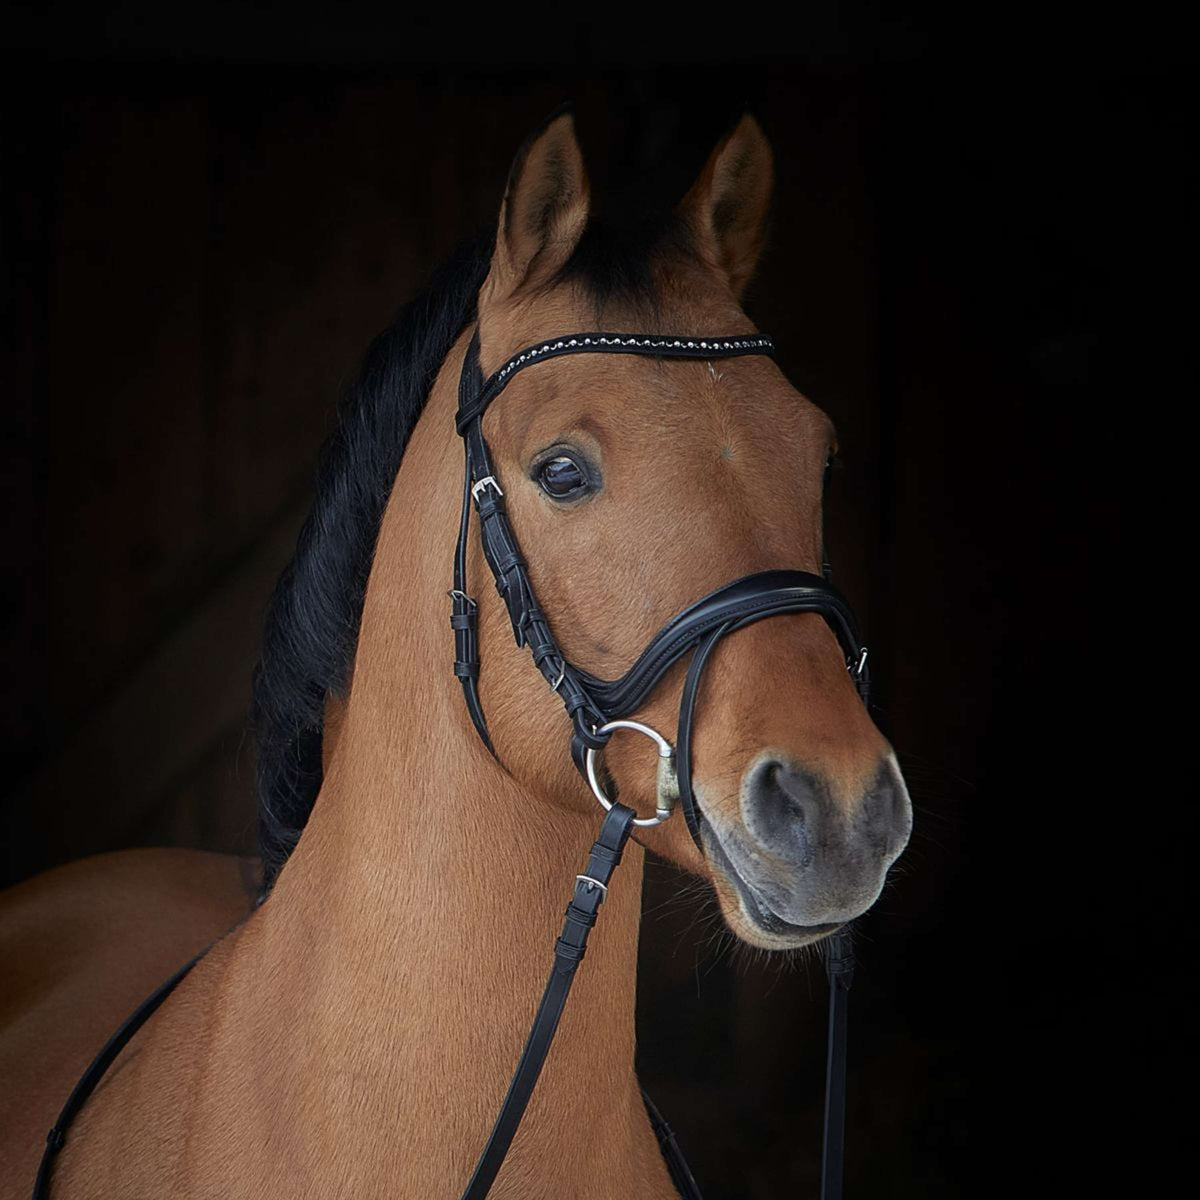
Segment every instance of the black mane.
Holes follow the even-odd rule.
[[[480,236],[467,243],[437,272],[427,288],[401,310],[393,324],[371,342],[357,380],[342,405],[336,429],[323,450],[318,469],[313,507],[300,532],[294,557],[280,577],[267,613],[262,652],[253,683],[253,716],[257,756],[258,832],[264,891],[269,890],[304,828],[322,781],[322,728],[326,696],[344,691],[353,662],[366,587],[381,519],[401,458],[439,370],[455,339],[474,317],[477,295],[488,270],[492,242]]]
[[[369,348],[359,376],[341,408],[337,426],[321,455],[312,509],[299,535],[295,556],[280,577],[267,613],[262,653],[253,684],[253,716],[257,756],[258,830],[265,896],[299,839],[322,783],[322,726],[327,695],[344,694],[354,659],[366,588],[381,520],[402,456],[438,372],[454,341],[475,315],[477,296],[488,270],[493,239],[480,236],[465,244]],[[593,223],[556,281],[577,281],[587,288],[598,310],[615,295],[651,312],[656,303],[648,264],[655,253],[677,253],[686,241],[677,225],[659,221],[616,229]]]

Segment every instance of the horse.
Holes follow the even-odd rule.
[[[561,689],[514,642],[504,596],[487,587],[471,600],[485,738],[448,663],[449,558],[465,514],[456,407],[470,354],[486,376],[523,348],[579,329],[754,334],[740,301],[764,246],[774,170],[769,142],[749,115],[721,139],[678,206],[654,222],[621,231],[593,213],[584,161],[569,111],[536,131],[513,160],[494,236],[468,246],[374,343],[320,467],[315,506],[272,602],[255,686],[261,862],[177,849],[120,852],[74,863],[18,885],[0,898],[0,958],[7,972],[0,1056],[0,1196],[28,1196],[49,1126],[81,1071],[123,1016],[186,960],[203,955],[117,1057],[71,1126],[52,1172],[53,1197],[448,1197],[461,1195],[497,1114],[533,1014],[566,887],[585,860],[602,813],[565,747]],[[710,883],[728,927],[746,944],[776,953],[819,944],[872,906],[911,831],[911,807],[896,757],[860,700],[839,639],[821,612],[791,611],[741,627],[712,646],[688,758],[701,836],[670,820],[638,828],[627,845],[546,1065],[490,1195],[500,1200],[548,1196],[661,1200],[677,1195],[634,1074],[636,961],[644,854],[651,850]],[[836,439],[830,420],[765,356],[576,355],[553,358],[514,375],[485,418],[493,472],[563,657],[598,679],[618,677],[667,618],[737,575],[823,567],[823,476]],[[632,817],[662,807],[654,744],[624,735],[604,745],[601,784]],[[685,685],[685,663],[675,661],[636,708],[638,723],[672,731]],[[478,536],[464,542],[463,566],[474,581],[490,569]]]

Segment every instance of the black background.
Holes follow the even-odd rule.
[[[598,190],[674,199],[742,108],[757,112],[776,149],[779,180],[773,242],[747,302],[795,383],[836,419],[846,466],[834,482],[830,531],[839,580],[859,608],[872,649],[878,722],[897,747],[916,803],[916,835],[890,888],[863,926],[852,1030],[848,1195],[956,1195],[988,1190],[1007,1172],[1035,1194],[1066,1192],[1094,1173],[1113,1185],[1134,1153],[1171,1136],[1145,1080],[1174,1033],[1163,995],[1170,912],[1187,851],[1157,765],[1180,745],[1152,667],[1181,667],[1165,625],[1174,605],[1153,566],[1167,508],[1141,509],[1165,480],[1186,390],[1159,369],[1189,331],[1169,310],[1184,272],[1184,223],[1193,173],[1184,127],[1192,68],[1173,33],[1146,16],[1109,30],[1069,12],[947,26],[873,7],[820,6],[781,23],[759,11],[662,21],[616,12],[581,19],[509,13],[482,26],[425,14],[215,5],[13,8],[4,30],[5,542],[11,573],[4,606],[7,879],[98,850],[162,842],[247,850],[253,815],[244,707],[261,603],[293,535],[334,404],[367,341],[461,236],[492,220],[512,150],[562,99],[572,99]],[[782,968],[726,952],[702,900],[673,900],[681,880],[661,865],[649,877],[640,1020],[643,1072],[711,1196],[814,1195],[819,1137],[824,988],[816,966]]]

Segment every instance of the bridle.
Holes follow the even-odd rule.
[[[704,855],[703,820],[692,784],[691,751],[696,704],[703,671],[717,643],[727,635],[769,616],[801,612],[820,613],[835,633],[863,703],[868,699],[867,651],[859,639],[852,609],[832,583],[826,558],[822,577],[798,570],[766,570],[734,580],[688,606],[657,632],[626,673],[614,681],[601,680],[571,663],[559,647],[538,599],[506,511],[505,497],[481,426],[485,412],[516,374],[534,364],[565,355],[596,353],[705,360],[774,353],[773,340],[760,334],[708,337],[592,332],[565,335],[522,349],[485,379],[480,364],[480,334],[477,326],[465,352],[459,383],[456,427],[464,443],[465,463],[461,518],[455,554],[451,621],[456,643],[455,671],[473,724],[488,750],[495,754],[479,695],[478,604],[468,593],[466,559],[472,506],[477,514],[484,556],[506,607],[517,645],[528,647],[541,674],[562,702],[571,722],[571,757],[607,813],[584,873],[578,876],[563,931],[555,946],[555,964],[501,1111],[462,1200],[484,1200],[509,1147],[542,1066],[608,882],[634,826],[654,826],[670,818],[678,799],[694,842]],[[822,1200],[840,1198],[844,1117],[846,1002],[854,966],[848,934],[832,935],[826,957],[831,1002],[822,1177]],[[644,819],[609,798],[597,771],[598,756],[618,730],[634,730],[651,738],[659,748],[656,813]],[[683,684],[675,747],[651,727],[631,719],[670,667],[691,651],[692,658]],[[686,1200],[699,1200],[700,1193],[665,1122],[646,1096],[647,1107],[674,1183]]]
[[[517,373],[536,363],[575,353],[600,353],[703,360],[774,353],[773,340],[761,334],[701,338],[598,332],[565,335],[521,350],[485,380],[481,373],[477,327],[467,347],[460,376],[456,427],[464,442],[465,464],[462,510],[454,561],[451,623],[456,643],[455,675],[460,679],[471,720],[488,750],[495,754],[479,695],[478,605],[467,591],[467,545],[472,507],[478,516],[484,555],[504,601],[518,646],[528,646],[543,678],[562,701],[570,721],[572,759],[607,812],[568,905],[549,980],[499,1114],[461,1200],[484,1200],[514,1137],[544,1063],[597,913],[633,828],[661,824],[682,807],[690,834],[704,855],[704,819],[694,796],[691,769],[692,732],[701,677],[715,645],[725,636],[767,617],[793,612],[818,612],[832,628],[864,705],[868,697],[867,652],[859,640],[852,609],[831,582],[827,560],[821,577],[799,570],[766,570],[732,581],[690,605],[658,631],[625,674],[613,682],[600,679],[570,663],[558,645],[540,605],[506,512],[503,492],[481,427],[485,411]],[[830,982],[830,1009],[821,1200],[839,1200],[842,1181],[847,996],[854,970],[850,938],[841,931],[827,938],[826,967]],[[652,738],[659,750],[656,813],[646,819],[606,795],[597,760],[614,733],[631,729]],[[123,1023],[80,1078],[49,1135],[33,1191],[34,1200],[47,1197],[54,1160],[64,1144],[67,1128],[122,1049],[200,959],[200,954],[171,977]],[[671,666],[691,651],[692,657],[683,686],[675,747],[651,727],[630,719]],[[671,1130],[648,1096],[642,1095],[671,1178],[684,1200],[700,1200],[700,1193]]]
[[[678,740],[688,746],[701,672],[716,642],[725,635],[768,616],[792,612],[819,612],[834,629],[864,704],[868,697],[867,652],[859,641],[852,609],[828,578],[797,570],[771,570],[745,576],[717,589],[675,616],[654,636],[627,672],[615,681],[604,681],[571,664],[559,647],[535,595],[529,573],[507,515],[504,496],[481,425],[485,411],[517,373],[539,362],[569,354],[599,353],[697,359],[774,354],[773,340],[760,334],[713,338],[689,338],[603,333],[579,333],[547,341],[520,351],[484,381],[479,363],[479,333],[477,328],[467,348],[460,376],[456,427],[464,442],[465,464],[462,510],[454,561],[451,622],[456,641],[455,675],[460,679],[471,720],[488,749],[494,753],[478,690],[479,662],[476,601],[467,592],[466,550],[472,505],[478,514],[483,551],[509,615],[517,645],[528,647],[540,672],[563,703],[572,724],[572,757],[587,779],[588,752],[601,752],[615,730],[604,728],[637,710],[673,663],[692,650],[696,651],[682,696]],[[679,795],[690,831],[702,853],[701,816],[695,804],[688,754],[678,758]],[[666,815],[637,824],[658,824]]]

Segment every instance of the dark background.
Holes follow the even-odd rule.
[[[1134,1080],[1168,1041],[1169,1018],[1146,1016],[1135,977],[1167,956],[1167,889],[1183,863],[1183,840],[1145,823],[1162,812],[1145,751],[1162,700],[1145,680],[1152,657],[1147,601],[1130,602],[1151,535],[1135,503],[1159,482],[1165,391],[1151,368],[1172,327],[1160,305],[1177,261],[1193,172],[1183,130],[1192,68],[1168,32],[1148,21],[1107,32],[1070,16],[955,29],[832,4],[779,23],[757,11],[661,24],[616,14],[478,25],[349,5],[334,16],[272,5],[79,8],[63,4],[9,10],[3,51],[4,507],[3,708],[6,882],[97,850],[166,843],[246,851],[253,846],[252,748],[247,729],[248,686],[264,602],[305,511],[316,453],[366,343],[460,238],[493,221],[514,148],[562,99],[574,99],[592,176],[602,194],[635,180],[639,195],[676,199],[744,106],[758,113],[778,155],[775,233],[747,308],[776,339],[789,377],[837,421],[845,466],[833,483],[830,534],[839,581],[857,606],[871,646],[877,720],[896,746],[914,797],[917,831],[887,893],[863,923],[853,1004],[848,1195],[942,1196],[986,1191],[1007,1170],[1035,1194],[1056,1194],[1098,1170],[1110,1185],[1160,1114]],[[643,953],[642,1070],[712,1198],[816,1194],[825,994],[819,967],[772,965],[727,952],[702,901],[673,899],[681,880],[661,864],[650,872]]]

